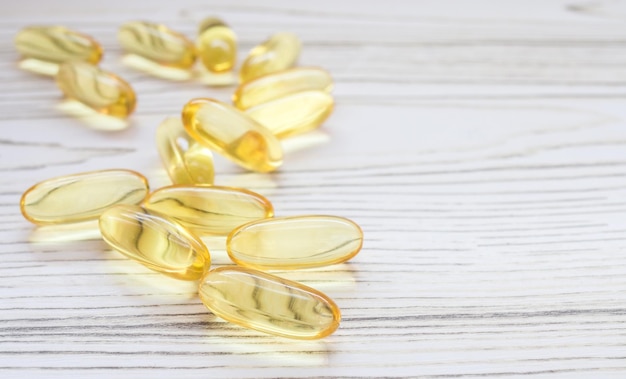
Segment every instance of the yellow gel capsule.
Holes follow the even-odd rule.
[[[362,247],[363,235],[361,228],[353,222],[345,218],[333,216],[298,216],[296,217],[282,217],[252,222],[241,226],[231,232],[227,240],[227,251],[232,260],[239,265],[260,269],[280,269],[284,270],[317,267],[344,262],[355,256]]]
[[[293,339],[318,339],[330,335],[338,328],[341,317],[340,310],[334,302],[321,292],[301,284],[266,273],[240,267],[222,267],[208,272],[200,282],[199,297],[206,307],[216,315],[226,320],[242,326],[263,332]]]
[[[22,29],[16,36],[14,41],[16,49],[25,58],[30,58],[45,62],[54,63],[61,63],[72,60],[79,60],[94,64],[97,64],[101,59],[103,52],[101,45],[92,38],[88,36],[69,29],[62,26],[33,26]]]
[[[237,88],[233,95],[233,102],[236,107],[243,110],[292,94],[303,91],[322,91],[330,93],[333,87],[333,81],[329,73],[325,70],[318,68],[298,67],[262,76],[258,78],[242,84]]]
[[[191,100],[184,106],[182,114],[183,125],[189,134],[198,142],[221,154],[247,169],[259,172],[269,172],[275,170],[282,164],[283,154],[281,145],[272,133],[238,109],[213,99],[200,98]]]
[[[252,49],[244,61],[240,70],[240,82],[243,83],[264,75],[284,70],[294,66],[299,56],[301,47],[300,39],[295,34],[283,32],[284,33],[277,33],[261,44]]]
[[[271,203],[264,197],[254,192],[242,188],[211,186],[170,186],[158,189],[147,197],[144,203],[145,208],[166,214],[199,235],[220,235],[225,236],[238,226],[253,221],[273,216],[273,208]]]
[[[157,212],[150,211],[135,205],[118,205],[107,210],[100,216],[99,226],[103,239],[112,247],[124,255],[140,263],[153,270],[174,278],[184,280],[197,280],[205,274],[210,265],[210,256],[206,247],[198,237],[170,218]]]
[[[27,220],[39,225],[71,223],[96,219],[108,208],[117,204],[138,204],[144,200],[149,191],[147,179],[142,175],[134,171],[119,169],[88,172],[53,178],[34,185],[23,194],[20,203],[21,212]]]
[[[134,91],[128,83],[116,75],[102,70],[95,66],[84,62],[76,61],[62,63],[56,76],[56,83],[66,97],[78,101],[100,113],[108,115],[122,118],[126,117],[134,111],[136,104],[136,96]]]
[[[119,29],[118,34],[118,40],[122,47],[128,52],[142,57],[165,66],[186,69],[191,68],[195,61],[196,57],[195,45],[183,35],[170,29],[166,25],[140,21],[134,21],[123,24]]]
[[[256,106],[245,111],[246,114],[272,132],[279,139],[303,133],[314,129],[318,127],[329,117],[333,110],[334,101],[331,95],[322,91],[304,91],[287,96]]]
[[[197,43],[196,42],[198,54],[204,66],[210,71],[219,73],[231,70],[235,64],[236,60],[237,44],[236,36],[232,29],[220,19],[211,17],[203,20],[199,28]]]
[[[212,184],[214,177],[213,155],[210,150],[192,139],[185,130],[180,119],[180,118],[169,117],[163,121],[157,129],[156,135],[157,149],[171,179],[174,184]]]

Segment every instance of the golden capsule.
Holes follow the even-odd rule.
[[[214,174],[213,156],[210,150],[192,139],[185,130],[180,119],[180,118],[169,117],[163,121],[157,129],[156,136],[157,149],[171,179],[174,184],[213,184]]]
[[[198,54],[203,64],[209,71],[216,72],[223,72],[231,70],[235,64],[236,60],[237,41],[236,36],[232,29],[221,20],[217,18],[211,17],[202,21],[199,28],[197,42],[196,43]]]
[[[328,93],[321,91],[304,91],[270,101],[246,110],[245,113],[260,124],[264,126],[274,134],[279,139],[303,133],[314,129],[318,127],[329,117],[333,110],[334,102],[333,97]]]
[[[118,205],[108,209],[100,216],[99,227],[103,238],[110,246],[124,255],[140,263],[153,270],[174,278],[184,280],[196,280],[202,277],[210,266],[210,256],[206,247],[199,238],[175,221],[164,215],[135,205]]]
[[[117,204],[138,204],[144,200],[149,191],[147,179],[142,175],[134,171],[119,169],[87,172],[54,178],[36,184],[27,190],[23,195],[20,202],[20,209],[25,218],[33,223],[42,225],[51,224],[64,224],[96,219],[108,208]]]
[[[134,21],[123,24],[119,29],[118,34],[118,40],[122,47],[128,52],[142,57],[165,66],[186,69],[190,68],[194,64],[196,57],[195,45],[183,35],[170,29],[165,25],[148,22],[138,21]]]
[[[62,63],[56,76],[56,83],[66,97],[78,101],[87,106],[100,113],[108,115],[122,118],[126,117],[134,111],[136,104],[136,96],[134,91],[128,83],[116,75],[102,70],[96,66],[84,62],[76,61]]]
[[[331,93],[333,86],[333,81],[330,75],[327,71],[320,68],[298,67],[262,76],[256,79],[241,84],[236,90],[233,95],[233,102],[236,107],[243,110],[298,92],[305,91],[312,91],[316,90]]]
[[[145,208],[166,214],[194,232],[199,235],[220,235],[225,236],[236,227],[249,222],[274,216],[271,202],[264,197],[254,192],[241,188],[214,186],[177,186],[179,185],[160,188],[148,196],[143,204]]]
[[[221,154],[247,169],[259,172],[269,172],[277,169],[282,163],[283,154],[281,145],[273,134],[241,111],[231,106],[212,99],[199,98],[190,100],[184,107],[182,114],[183,125],[188,133],[198,142]]]
[[[261,44],[252,49],[244,61],[240,70],[240,79],[241,84],[264,75],[284,70],[289,68],[295,65],[299,56],[301,47],[300,39],[295,34],[283,32],[275,34]]]
[[[96,64],[101,60],[103,50],[100,44],[90,37],[62,26],[33,26],[22,29],[16,36],[14,41],[16,49],[25,58],[31,58],[40,61],[59,64],[67,61],[76,60],[84,61],[89,63]]]
[[[338,328],[341,317],[340,310],[332,300],[322,293],[310,287],[266,273],[240,267],[222,267],[208,272],[200,282],[199,291],[200,299],[209,310],[219,317],[239,325],[267,333],[294,339],[318,339],[330,335]]]
[[[227,240],[227,250],[230,257],[237,264],[258,269],[298,269],[322,266],[344,262],[355,256],[362,249],[363,235],[361,228],[353,222],[345,218],[333,216],[298,216],[296,217],[284,217],[255,221],[241,226],[231,232]]]

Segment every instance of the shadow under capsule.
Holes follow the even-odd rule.
[[[298,282],[305,285],[325,292],[327,290],[351,290],[356,288],[355,269],[348,263],[335,264],[327,266],[295,270],[268,270],[269,273],[286,279]]]
[[[56,107],[59,111],[80,121],[87,126],[93,129],[101,131],[117,131],[126,129],[130,126],[130,122],[126,119],[120,118],[99,113],[96,111],[78,101],[71,99],[63,99]]]
[[[142,57],[135,54],[125,54],[120,61],[126,66],[159,78],[174,81],[187,81],[191,79],[193,75],[191,70],[165,66]]]
[[[98,225],[98,220],[91,220],[87,221],[68,224],[50,225],[38,226],[32,230],[27,240],[32,243],[47,243],[62,242],[77,241],[96,240],[101,238],[100,231]]]
[[[289,154],[304,150],[320,145],[330,142],[330,136],[325,132],[321,130],[314,130],[302,134],[291,137],[286,138],[280,140],[284,154]]]
[[[223,87],[230,86],[238,84],[238,80],[237,76],[233,70],[221,73],[214,73],[207,70],[207,69],[200,65],[200,67],[197,67],[194,71],[194,75],[197,80],[201,83],[208,86],[215,87]]]
[[[22,58],[18,63],[18,68],[27,71],[37,74],[47,76],[55,76],[59,69],[59,65],[56,63],[44,61],[38,59],[30,58]]]

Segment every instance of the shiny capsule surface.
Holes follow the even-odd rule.
[[[196,57],[196,52],[194,44],[182,34],[174,31],[164,25],[155,23],[140,21],[134,21],[123,24],[118,31],[118,40],[124,50],[165,66],[186,69],[190,68],[194,64]]]
[[[233,95],[233,102],[236,107],[243,110],[292,94],[303,91],[322,91],[330,93],[333,87],[333,81],[329,73],[325,70],[320,68],[306,67],[298,67],[262,76],[256,79],[241,84],[236,90]]]
[[[210,266],[210,256],[207,249],[200,239],[178,223],[166,216],[134,205],[120,205],[109,208],[101,215],[99,221],[99,227],[103,238],[110,246],[124,255],[140,263],[153,270],[174,278],[184,280],[196,280],[202,277]]]
[[[62,26],[33,26],[22,29],[16,36],[14,41],[16,49],[25,58],[29,58],[52,63],[61,63],[72,60],[79,60],[94,64],[96,64],[100,61],[103,54],[103,50],[100,44],[90,37]]]
[[[162,122],[157,129],[156,136],[157,149],[170,178],[174,184],[212,184],[214,179],[214,169],[212,152],[207,148],[193,140],[184,129],[180,118],[169,117]]]
[[[276,72],[290,68],[295,65],[299,56],[301,48],[301,41],[297,36],[291,33],[284,32],[275,34],[261,44],[252,49],[244,61],[240,70],[240,82],[244,83],[264,75]]]
[[[20,203],[21,212],[27,220],[39,225],[58,224],[64,224],[96,219],[108,208],[117,204],[137,204],[143,201],[148,193],[148,181],[144,176],[134,171],[119,169],[86,172],[49,179],[34,185],[23,194]]]
[[[269,200],[258,194],[248,190],[239,188],[214,186],[170,186],[161,188],[149,195],[144,204],[145,208],[166,214],[190,229],[199,235],[220,235],[225,236],[235,228],[248,222],[266,218],[273,216],[273,208]]]
[[[242,326],[263,332],[293,339],[319,339],[333,333],[339,325],[341,316],[339,308],[332,300],[322,293],[310,287],[260,271],[231,266],[210,270],[200,283],[199,296],[206,307],[216,315],[226,320]]]
[[[116,75],[102,70],[96,66],[84,62],[76,61],[62,63],[56,76],[56,83],[66,97],[78,101],[83,104],[102,114],[123,118],[127,117],[134,111],[136,104],[136,96],[134,91],[128,83]]]
[[[243,167],[253,171],[262,172],[268,172],[276,170],[282,163],[283,157],[282,147],[276,137],[267,129],[236,108],[212,99],[199,98],[193,99],[184,106],[182,114],[183,125],[188,133],[198,142],[225,156]]]
[[[232,69],[236,62],[237,44],[236,36],[233,30],[221,20],[217,18],[211,17],[202,21],[199,28],[196,44],[199,58],[205,67],[210,71],[218,73],[228,71]]]
[[[323,91],[305,91],[300,92],[258,105],[245,111],[246,114],[272,132],[276,137],[280,139],[299,134],[312,130],[318,127],[329,117],[333,110],[334,104],[333,96]]]
[[[322,266],[344,262],[355,256],[362,247],[363,235],[361,228],[350,220],[341,217],[316,215],[310,216],[282,217],[252,222],[241,226],[231,232],[227,240],[227,251],[232,260],[239,265],[260,269],[298,269]]]

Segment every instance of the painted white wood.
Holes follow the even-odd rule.
[[[593,378],[626,376],[626,229],[626,3],[619,1],[328,1],[301,2],[279,1],[162,1],[23,1],[0,5],[0,82],[0,289],[0,377],[108,378],[113,377],[308,377],[419,376],[433,378],[515,376]],[[23,190],[48,177],[95,169],[122,167],[144,172],[154,188],[169,183],[154,146],[154,129],[163,118],[178,114],[184,102],[205,95],[228,101],[234,87],[210,88],[196,81],[169,82],[124,67],[114,33],[123,20],[156,20],[192,36],[199,20],[210,13],[222,16],[239,34],[242,53],[277,30],[297,32],[305,44],[300,64],[326,67],[336,79],[336,111],[320,131],[290,144],[283,169],[272,175],[246,173],[223,159],[217,159],[216,183],[248,187],[269,197],[279,215],[322,213],[351,217],[363,227],[366,239],[362,252],[347,265],[283,274],[329,293],[343,309],[343,322],[335,334],[321,341],[297,342],[264,335],[228,324],[212,316],[195,297],[195,285],[162,277],[110,251],[94,231],[36,229],[20,216],[18,201]],[[59,23],[86,32],[102,42],[107,52],[102,65],[126,78],[138,91],[139,105],[128,129],[114,132],[94,129],[57,109],[62,99],[52,80],[19,70],[11,38],[21,27],[37,23]],[[208,240],[216,265],[228,264],[221,240]]]

